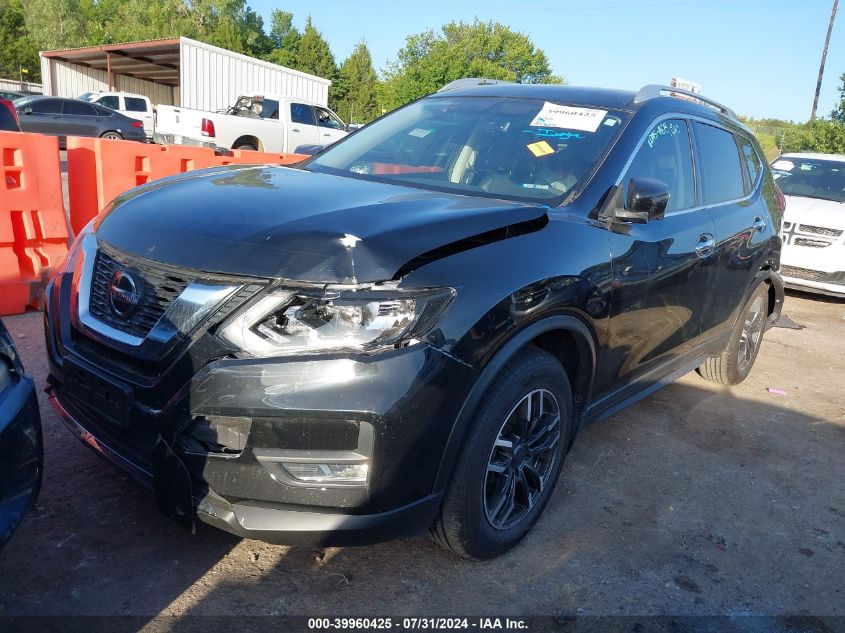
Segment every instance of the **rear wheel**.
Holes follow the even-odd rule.
[[[257,151],[257,149],[254,145],[247,143],[242,143],[236,146],[232,149],[238,150],[242,150]]]
[[[480,559],[493,557],[508,551],[525,536],[542,513],[557,482],[572,432],[571,392],[567,375],[558,361],[551,354],[530,346],[519,353],[507,363],[488,388],[479,407],[446,493],[442,508],[431,530],[434,541],[463,557]]]
[[[114,131],[109,131],[102,134],[101,138],[105,139],[114,140],[123,140],[123,136],[119,133]]]
[[[768,313],[768,287],[763,283],[757,287],[745,305],[743,314],[738,320],[724,350],[720,355],[709,358],[697,370],[702,377],[710,381],[726,385],[735,385],[741,383],[750,373],[761,345]]]

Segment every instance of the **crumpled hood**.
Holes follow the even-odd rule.
[[[786,208],[783,221],[833,229],[845,230],[845,203],[829,200],[795,196],[786,196]]]
[[[98,239],[140,256],[169,264],[211,272],[329,283],[358,283],[391,279],[407,263],[424,254],[483,233],[544,218],[548,207],[493,199],[469,197],[274,166],[248,167],[232,166],[173,177],[143,186],[118,197],[95,231]]]

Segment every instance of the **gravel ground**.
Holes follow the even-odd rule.
[[[71,437],[41,395],[46,457],[44,486],[37,507],[0,555],[0,615],[118,615],[153,616],[283,614],[295,615],[498,614],[673,615],[744,614],[845,616],[845,302],[790,293],[784,313],[807,328],[770,330],[750,378],[737,388],[717,387],[691,374],[614,417],[589,427],[577,438],[549,507],[529,537],[509,555],[484,563],[463,562],[425,540],[405,540],[364,548],[312,549],[269,545],[234,537],[204,526],[192,536],[157,513],[152,497]],[[43,386],[46,369],[40,313],[5,318],[30,373]],[[768,386],[787,391],[784,397],[767,392]],[[834,630],[821,624],[808,630]]]

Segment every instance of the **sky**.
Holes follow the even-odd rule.
[[[675,76],[701,84],[703,94],[724,103],[740,114],[761,118],[778,118],[804,122],[810,117],[820,61],[833,0],[539,0],[530,3],[523,0],[320,0],[251,0],[248,4],[262,16],[269,31],[271,10],[278,8],[294,13],[294,24],[302,30],[308,14],[329,43],[339,65],[362,38],[369,46],[377,72],[403,47],[407,35],[441,27],[451,21],[497,21],[527,35],[548,57],[554,73],[564,75],[568,83],[635,90],[649,83],[667,84]],[[845,72],[845,4],[838,11],[830,43],[818,111],[820,116],[827,116],[836,102],[840,76]]]

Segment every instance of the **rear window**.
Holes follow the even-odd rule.
[[[144,99],[133,97],[125,97],[126,111],[137,112],[148,112],[147,103]]]
[[[726,130],[702,123],[696,122],[695,127],[700,159],[700,169],[702,182],[703,200],[704,205],[714,205],[741,198],[745,195],[744,183],[737,145],[732,134]]]

